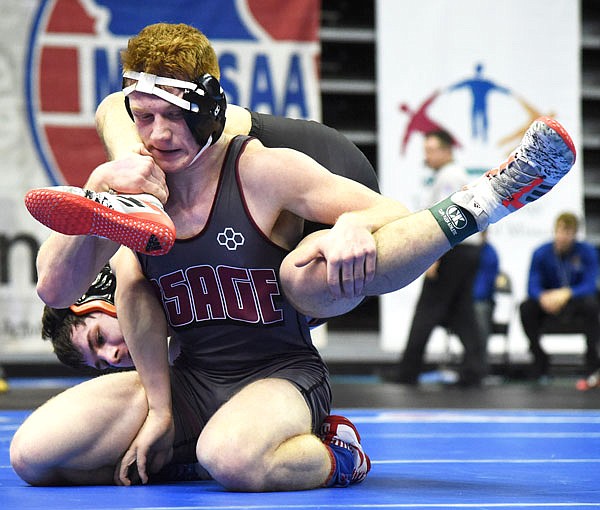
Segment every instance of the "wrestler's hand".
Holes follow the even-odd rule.
[[[83,188],[95,191],[105,192],[112,190],[120,193],[133,194],[147,193],[155,196],[164,204],[167,200],[169,195],[164,173],[141,143],[133,152],[121,158],[101,164],[93,170]]]
[[[116,467],[114,480],[117,485],[130,485],[136,481],[136,473],[132,471],[136,466],[140,481],[145,485],[148,481],[148,473],[156,473],[167,463],[171,460],[173,453],[172,447],[174,439],[174,425],[171,413],[158,413],[150,410],[144,424]]]
[[[333,296],[337,298],[343,297],[348,298],[362,296],[364,288],[374,278],[376,265],[376,243],[369,229],[338,221],[335,226],[324,234],[313,239],[303,250],[295,264],[298,268],[305,266],[315,259],[325,259],[327,267],[327,284]]]

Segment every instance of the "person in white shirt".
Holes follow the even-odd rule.
[[[486,356],[481,331],[475,326],[476,318],[472,290],[478,266],[480,247],[480,233],[465,240],[446,253],[426,271],[421,293],[417,303],[405,350],[392,378],[396,382],[404,384],[417,384],[419,375],[422,370],[426,345],[434,328],[440,325],[446,326],[456,333],[464,347],[464,353],[458,383],[464,386],[479,385],[486,371]],[[453,153],[453,139],[449,133],[443,130],[436,130],[426,134],[424,144],[425,164],[435,172],[434,179],[429,199],[429,205],[437,203],[452,190],[459,189],[468,184],[469,180],[465,168],[455,161]]]

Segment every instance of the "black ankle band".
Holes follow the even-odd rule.
[[[468,237],[478,232],[477,224],[472,214],[467,210],[451,201],[450,197],[446,199],[430,208],[429,209],[449,241],[452,247],[458,244]]]

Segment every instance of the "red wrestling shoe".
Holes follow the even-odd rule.
[[[137,252],[149,255],[163,255],[171,249],[175,241],[176,231],[173,223],[165,212],[159,200],[149,194],[129,195],[119,195],[108,193],[91,191],[69,186],[58,186],[30,190],[25,197],[25,205],[34,218],[54,231],[68,235],[91,235],[106,238],[128,247]]]

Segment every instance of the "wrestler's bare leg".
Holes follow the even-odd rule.
[[[374,233],[377,246],[377,266],[374,280],[366,285],[364,295],[379,295],[400,289],[412,282],[426,270],[433,262],[450,249],[451,245],[431,213],[426,210],[411,215],[386,225]],[[326,231],[319,231],[304,239],[283,261],[280,272],[283,288],[286,296],[299,311],[311,317],[330,317],[346,313],[359,304],[363,297],[341,298],[334,297],[327,286],[326,267],[324,260],[316,260],[303,267],[296,267],[296,261],[304,259],[305,250],[311,250],[311,245],[318,236],[324,235]]]
[[[11,465],[21,478],[32,485],[43,485],[84,484],[89,485],[112,484],[115,467],[143,424],[148,412],[146,397],[136,372],[122,372],[92,379],[69,389],[54,397],[31,414],[16,432],[10,447]]]
[[[311,431],[311,415],[308,406],[296,386],[284,379],[263,379],[250,384],[234,396],[217,411],[209,421],[200,435],[197,445],[197,455],[200,462],[218,482],[230,490],[251,491],[302,490],[323,486],[332,470],[330,456],[324,444]]]

